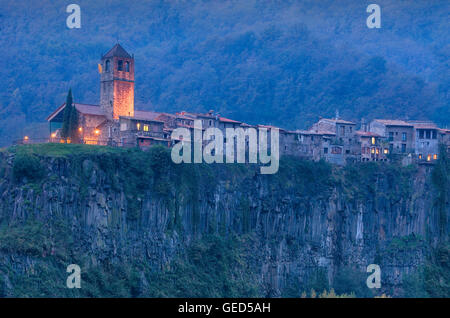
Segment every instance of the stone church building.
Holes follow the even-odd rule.
[[[158,120],[162,113],[134,110],[134,58],[119,44],[117,44],[102,57],[99,65],[100,77],[100,105],[93,105],[74,103],[79,115],[79,132],[82,142],[88,144],[124,146],[149,146],[156,144],[170,145],[170,133],[165,128],[164,121]],[[50,139],[54,142],[67,142],[60,137],[60,130],[62,126],[65,103],[53,112],[47,119],[50,126]]]

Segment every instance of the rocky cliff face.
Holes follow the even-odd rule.
[[[234,278],[245,272],[260,296],[297,296],[311,288],[334,287],[343,291],[354,291],[360,296],[372,296],[384,292],[394,296],[402,295],[402,276],[416,270],[429,257],[432,250],[448,237],[449,201],[437,202],[437,190],[430,178],[432,167],[411,167],[371,164],[340,168],[292,159],[282,160],[278,175],[260,175],[254,166],[177,166],[172,164],[163,150],[148,153],[130,152],[57,156],[0,152],[0,279],[4,295],[68,295],[65,286],[65,265],[80,263],[84,272],[100,267],[106,272],[112,266],[140,263],[144,268],[136,270],[137,291],[132,296],[154,296],[147,290],[152,278],[146,274],[165,275],[177,258],[189,259],[188,248],[210,235],[226,238],[239,238],[239,270],[230,274]],[[381,268],[381,290],[369,290],[366,285],[366,266],[377,263]],[[43,280],[61,281],[57,287],[47,290]],[[95,287],[95,280],[89,275],[89,286]],[[34,281],[32,290],[22,286]],[[204,296],[211,296],[205,289]]]

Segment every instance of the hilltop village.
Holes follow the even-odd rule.
[[[172,130],[182,127],[194,130],[194,120],[201,120],[203,129],[215,127],[223,131],[224,135],[227,128],[241,128],[245,130],[251,128],[279,129],[279,146],[280,156],[289,155],[316,161],[322,159],[332,163],[343,165],[349,162],[366,161],[387,161],[393,158],[400,160],[405,164],[414,163],[432,163],[440,157],[440,145],[443,144],[448,154],[450,150],[450,129],[441,129],[431,121],[406,121],[394,119],[375,119],[367,123],[363,120],[359,123],[341,119],[338,114],[333,118],[320,118],[309,130],[291,130],[265,125],[252,125],[224,117],[212,110],[205,114],[183,111],[173,114],[161,112],[134,110],[134,57],[125,51],[120,44],[116,44],[112,49],[102,56],[99,66],[100,76],[100,105],[74,104],[78,114],[80,139],[84,144],[105,145],[124,147],[139,147],[144,149],[156,144],[160,144],[170,147],[181,140],[171,139]],[[61,137],[61,130],[65,105],[63,104],[47,117],[50,129],[49,142],[68,142]]]

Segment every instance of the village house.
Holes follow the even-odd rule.
[[[340,119],[336,113],[336,118],[326,119],[328,118],[321,118],[311,127],[310,131],[315,133],[319,136],[323,136],[325,142],[323,146],[323,157],[328,161],[338,164],[345,164],[345,163],[357,160],[359,152],[356,141],[355,135],[356,127],[356,123]]]
[[[182,111],[174,114],[160,112],[137,110],[134,106],[134,57],[125,51],[120,44],[116,44],[112,49],[102,56],[99,66],[100,78],[100,105],[74,103],[78,116],[78,132],[81,141],[86,144],[105,145],[124,147],[139,147],[143,149],[156,145],[172,146],[178,142],[193,142],[195,120],[201,120],[203,132],[208,128],[218,128],[224,135],[224,153],[226,153],[227,138],[226,133],[227,128],[242,128],[245,133],[245,152],[250,151],[248,129],[266,129],[268,133],[268,148],[270,149],[270,131],[278,128],[280,155],[288,155],[316,161],[323,159],[329,162],[341,165],[356,161],[387,161],[390,153],[405,156],[418,162],[431,163],[439,157],[439,146],[444,143],[450,153],[450,130],[438,128],[434,123],[427,121],[409,121],[382,119],[375,119],[368,125],[363,122],[358,132],[354,122],[341,119],[338,114],[333,118],[321,118],[308,130],[299,130],[291,131],[269,125],[252,125],[224,117],[212,110],[205,114]],[[61,130],[65,105],[64,103],[48,116],[50,132],[49,142],[70,142],[70,140],[61,138]],[[175,128],[188,128],[191,133],[191,140],[170,138]],[[237,149],[237,140],[233,140],[233,148]],[[256,136],[257,144],[260,139]]]
[[[389,153],[389,145],[384,139],[384,138],[376,133],[361,130],[356,132],[356,138],[360,145],[360,150],[361,154],[360,161],[388,161],[387,156]]]
[[[414,126],[410,123],[400,120],[378,119],[374,119],[370,124],[370,131],[388,139],[389,143],[389,153],[394,154],[400,154],[413,153],[414,147]]]
[[[425,161],[429,162],[433,160],[437,160],[438,155],[439,151],[439,142],[442,142],[441,132],[439,128],[433,122],[427,121],[409,121],[409,123],[413,124],[415,132],[414,136],[415,138],[415,149],[416,159],[420,161]]]

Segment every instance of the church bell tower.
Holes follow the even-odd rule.
[[[103,56],[101,60],[101,74],[100,105],[106,112],[108,119],[119,119],[119,116],[134,116],[134,57],[127,53],[120,44],[117,44]]]

